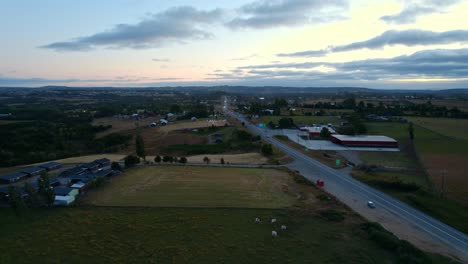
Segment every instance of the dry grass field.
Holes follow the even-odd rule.
[[[216,207],[261,208],[282,208],[291,206],[297,197],[288,193],[289,188],[294,182],[289,173],[271,169],[197,167],[185,166],[181,167],[167,166],[149,166],[131,170],[112,180],[109,184],[99,191],[91,192],[85,198],[85,203],[102,206],[135,206],[158,207]]]
[[[202,119],[204,120],[190,121],[184,121],[170,122],[168,125],[160,127],[160,131],[164,132],[168,132],[176,130],[189,129],[208,127],[211,127],[212,125],[217,126],[225,126],[226,122],[226,120],[214,120]]]
[[[145,121],[136,121],[132,119],[122,119],[110,117],[105,117],[107,118],[101,118],[95,119],[92,123],[93,126],[101,126],[99,125],[105,126],[112,125],[112,127],[111,128],[101,132],[97,133],[96,138],[99,138],[113,133],[122,132],[133,130],[142,125],[147,124],[147,122]]]
[[[268,159],[262,155],[258,153],[243,153],[241,154],[229,154],[217,155],[213,154],[203,155],[199,155],[191,156],[187,157],[189,163],[203,163],[204,157],[208,157],[212,163],[220,163],[220,159],[223,158],[225,163],[236,164],[266,164],[268,161]]]

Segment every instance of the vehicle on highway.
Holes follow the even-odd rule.
[[[372,201],[368,201],[367,203],[368,207],[373,209],[374,207],[375,209],[375,203]]]

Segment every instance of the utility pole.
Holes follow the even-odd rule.
[[[445,195],[446,189],[445,191],[446,187],[446,172],[447,172],[445,168],[442,172],[442,176],[441,191],[440,191],[441,193],[441,197],[444,197]]]

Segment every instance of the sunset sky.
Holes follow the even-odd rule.
[[[67,1],[49,0],[0,1],[0,86],[26,86],[31,87],[51,85],[86,86],[137,86],[221,85],[284,86],[354,86],[374,88],[468,88],[468,0],[352,0],[214,1],[94,0]]]

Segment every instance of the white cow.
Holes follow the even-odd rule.
[[[258,218],[255,218],[255,222],[258,223],[262,222],[261,221],[260,218],[256,217]]]
[[[287,226],[285,225],[281,225],[281,230],[286,230],[287,228]]]
[[[277,232],[273,230],[272,232],[272,236],[275,237],[277,236]]]
[[[276,218],[272,218],[274,219],[271,219],[271,223],[275,223],[277,221]]]

